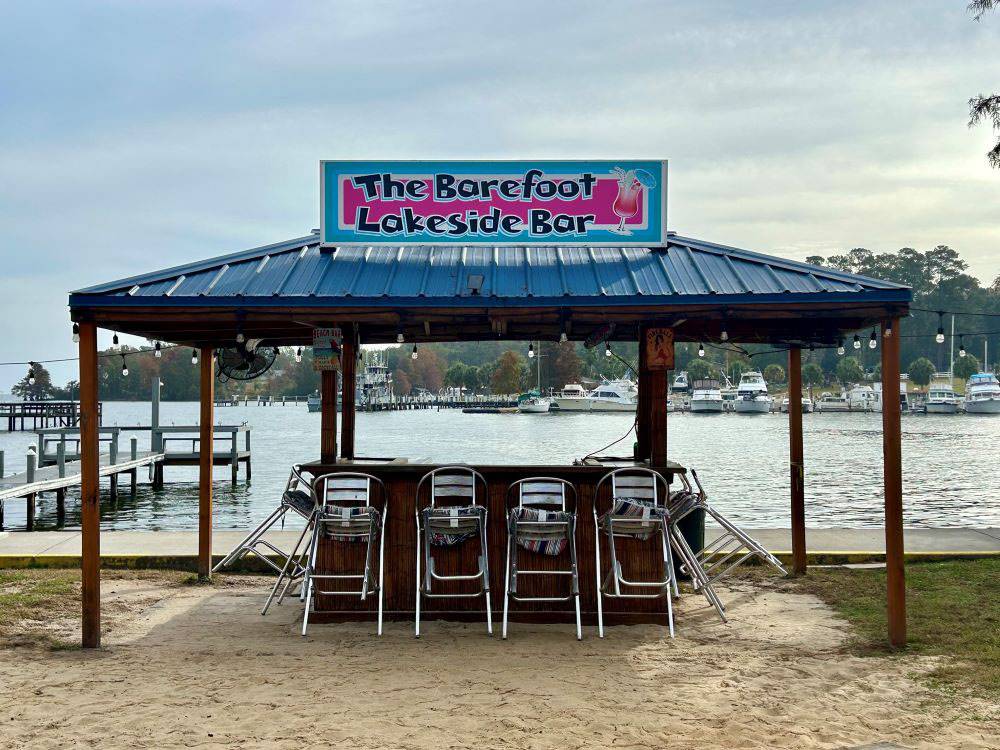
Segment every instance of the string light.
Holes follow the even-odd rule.
[[[606,342],[605,356],[609,358],[612,356],[612,351],[611,347],[610,342]]]
[[[535,354],[533,343],[529,343],[529,345],[527,353],[528,358],[530,359],[534,358]]]
[[[853,347],[855,350],[859,350],[861,348],[861,344],[860,339],[858,334],[855,334],[853,340]]]
[[[245,336],[243,332],[239,330],[236,336],[236,343],[241,344],[245,342]]]
[[[121,372],[123,377],[128,377],[129,372],[124,354],[120,356],[122,360],[122,365]]]
[[[396,336],[396,342],[400,344],[405,343],[405,337],[402,329],[398,329]]]
[[[159,341],[156,341],[154,348],[154,356],[159,359],[162,355],[161,349],[161,345]]]
[[[568,336],[565,330],[563,330],[560,335],[560,340],[559,338],[560,343],[566,343],[568,340]]]
[[[418,349],[416,344],[414,344],[411,355],[411,359],[416,360],[418,357]]]
[[[935,339],[936,343],[943,344],[945,340],[944,328],[943,323],[943,312],[939,312],[939,325]]]
[[[844,342],[842,338],[838,340],[837,355],[843,356],[845,352]]]
[[[704,357],[705,355],[705,351],[703,343],[699,343],[698,352],[697,352],[699,357]]]
[[[73,343],[79,343],[80,339],[80,328],[78,323],[73,323],[72,328],[72,339]]]
[[[875,331],[874,327],[870,336],[868,345],[870,349],[875,349],[877,345],[876,329]]]
[[[725,327],[723,327],[720,333],[720,341],[725,342],[729,341],[729,335]]]
[[[119,346],[119,338],[117,333],[116,332],[113,336],[112,344],[115,346]]]
[[[963,338],[964,337],[960,335],[959,357],[966,358],[966,351],[964,345]]]
[[[192,349],[191,358],[191,363],[195,365],[197,365],[199,360],[198,353],[197,349]]]
[[[884,338],[890,338],[892,335],[892,320],[886,322],[884,332],[883,334]]]
[[[28,378],[28,382],[29,386],[34,386],[36,382],[35,374],[34,369],[34,362],[29,364]]]
[[[297,348],[295,355],[295,359],[296,363],[301,363],[302,359],[302,348],[301,346]]]

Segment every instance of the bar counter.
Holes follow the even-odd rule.
[[[616,468],[648,466],[625,459],[603,459],[575,465],[527,465],[459,464],[477,471],[486,479],[488,518],[488,558],[493,615],[497,622],[503,603],[507,540],[506,526],[508,487],[517,480],[537,475],[569,480],[577,491],[577,544],[583,624],[596,624],[595,531],[593,519],[594,491],[603,476]],[[432,470],[448,465],[407,459],[360,459],[304,464],[302,468],[314,475],[342,471],[367,473],[383,481],[388,495],[385,536],[385,582],[384,617],[388,620],[413,620],[416,594],[416,528],[417,488],[422,477]],[[319,595],[311,623],[375,619],[376,598]],[[665,599],[604,599],[605,624],[646,622],[665,623]],[[662,573],[662,553],[655,539],[649,541],[619,540],[619,558],[627,577],[641,576],[647,579]],[[322,540],[318,554],[317,573],[356,572],[363,568],[364,543]],[[485,620],[485,603],[482,598],[422,600],[422,619]],[[527,622],[574,622],[573,602],[511,602],[509,620]],[[437,572],[448,575],[475,571],[479,545],[474,538],[454,547],[434,547]],[[569,576],[526,576],[518,580],[522,594],[557,597],[569,593]],[[552,557],[519,549],[520,565],[542,569],[569,568],[568,552]],[[659,470],[673,486],[674,475],[685,470],[678,464],[670,463]],[[420,508],[428,504],[428,482],[421,489]],[[601,501],[610,500],[610,482],[601,487]],[[462,591],[459,583],[447,588],[439,583],[436,591]],[[331,590],[330,582],[317,580],[318,591]],[[374,490],[373,505],[382,507],[378,489]],[[606,540],[600,551],[607,571]]]

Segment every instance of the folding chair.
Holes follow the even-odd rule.
[[[703,510],[724,530],[721,535],[703,548],[695,557],[710,583],[714,583],[742,564],[753,558],[757,558],[773,567],[784,576],[787,572],[781,562],[758,542],[740,529],[709,503],[707,495],[696,472],[692,468],[691,475],[697,486],[697,491],[693,490],[685,476],[680,476],[686,488],[671,495],[671,514],[676,523],[696,510]]]
[[[484,595],[488,633],[492,635],[492,618],[488,564],[487,525],[487,509],[484,504],[487,494],[487,485],[483,476],[471,468],[459,466],[447,466],[432,471],[423,476],[418,484],[416,495],[416,594],[415,637],[420,637],[421,598],[472,598]],[[476,572],[453,575],[441,575],[436,572],[433,547],[454,547],[470,541],[479,536],[480,551]],[[447,593],[435,590],[433,582],[476,581],[479,585],[478,591],[463,593]],[[421,507],[421,489],[428,484],[428,505]],[[481,488],[481,495],[476,491]]]
[[[507,493],[507,506],[511,505],[512,496],[516,491],[516,503],[508,510],[507,521],[508,534],[502,633],[505,640],[507,635],[509,600],[561,602],[573,599],[575,604],[577,640],[582,639],[576,539],[577,502],[576,491],[571,483],[561,479],[546,477],[530,477],[511,483]],[[518,575],[570,576],[570,593],[565,596],[526,596],[518,593]],[[558,556],[569,550],[569,569],[532,569],[520,567],[518,563],[519,547],[536,554]]]
[[[243,540],[212,569],[214,573],[232,564],[248,554],[255,555],[279,574],[278,581],[262,612],[266,613],[274,594],[281,582],[287,579],[290,583],[301,578],[305,570],[304,561],[298,552],[301,543],[311,524],[315,505],[310,481],[303,473],[300,465],[294,465],[292,469],[284,491],[277,508],[252,531]],[[262,537],[279,521],[284,528],[285,517],[288,512],[293,512],[306,520],[306,525],[295,546],[289,554]],[[268,550],[284,562],[281,566],[274,562],[268,554]]]
[[[383,482],[374,476],[355,472],[337,472],[318,476],[313,484],[316,507],[308,564],[304,575],[305,609],[301,635],[306,636],[311,606],[318,597],[343,596],[358,596],[364,602],[369,594],[377,592],[378,598],[377,616],[377,634],[382,635],[384,580],[384,558],[385,524],[388,508],[388,496]],[[319,545],[322,538],[340,543],[365,543],[366,548],[363,572],[315,573]],[[324,591],[316,588],[317,580],[348,581],[360,581],[360,589]],[[379,552],[377,580],[373,573],[373,555],[376,538]],[[382,502],[380,509],[373,506],[373,489],[376,485],[379,489]]]

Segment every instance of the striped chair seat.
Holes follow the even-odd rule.
[[[312,497],[309,493],[302,490],[289,490],[284,493],[283,498],[283,502],[289,506],[294,511],[305,518],[308,518],[312,513],[314,509],[314,502]]]
[[[426,507],[422,512],[423,523],[430,543],[435,546],[454,546],[474,536],[479,532],[480,524],[485,522],[485,509],[481,506]]]
[[[333,506],[327,505],[320,521],[326,533],[327,538],[344,541],[360,541],[375,533],[379,526],[381,515],[377,509],[369,506]]]
[[[602,529],[607,530],[610,522],[614,520],[613,531],[615,535],[629,536],[641,540],[648,540],[664,520],[669,520],[669,514],[666,508],[641,499],[617,496],[612,499],[612,508],[600,517],[600,524]]]
[[[677,519],[684,515],[692,509],[698,506],[699,500],[697,496],[688,490],[678,490],[670,494],[669,509],[669,513],[671,517]]]
[[[552,556],[560,555],[569,545],[568,535],[574,516],[570,513],[561,511],[527,507],[516,507],[511,510],[509,516],[509,530],[522,548],[530,551]]]

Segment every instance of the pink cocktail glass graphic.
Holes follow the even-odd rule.
[[[618,192],[611,209],[621,219],[618,227],[609,231],[624,235],[632,235],[631,230],[626,228],[626,220],[634,216],[638,213],[641,198],[645,187],[654,188],[656,184],[655,178],[648,172],[644,170],[626,170],[616,167],[612,173],[618,177]]]

